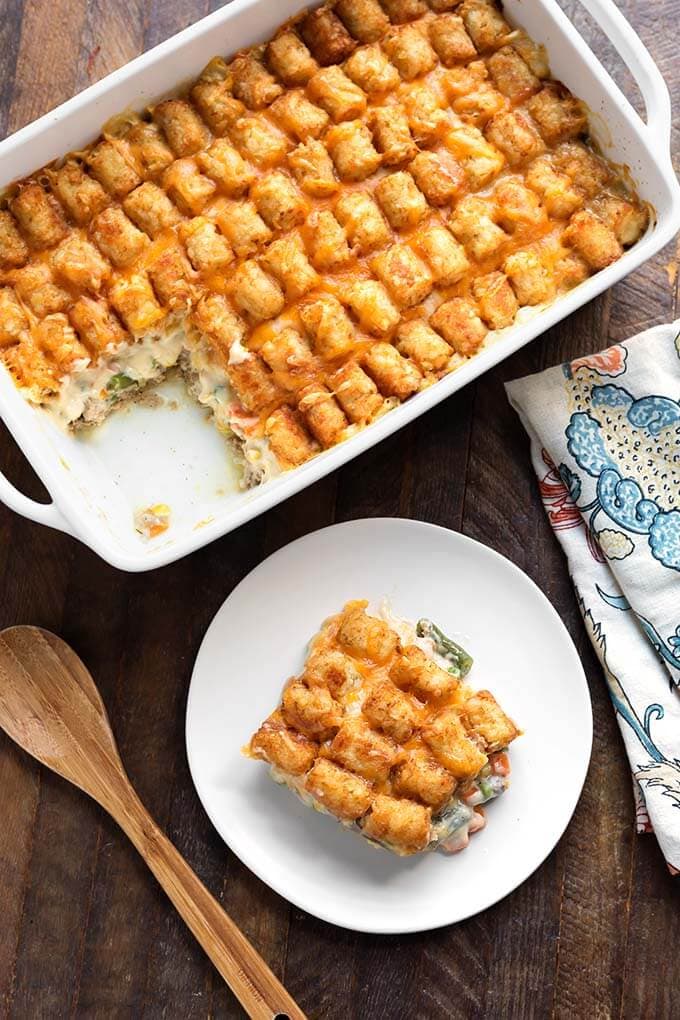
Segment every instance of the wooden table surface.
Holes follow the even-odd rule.
[[[0,506],[0,627],[26,621],[58,631],[75,646],[97,678],[132,781],[153,814],[312,1018],[415,1018],[670,1018],[680,1013],[680,879],[670,879],[653,836],[634,835],[630,774],[604,683],[580,620],[563,558],[541,508],[523,431],[504,397],[502,382],[602,347],[677,315],[673,247],[622,283],[397,435],[295,498],[176,565],[147,575],[127,576],[105,565],[74,540],[25,521]],[[567,833],[542,867],[517,891],[478,917],[442,931],[404,937],[371,937],[338,930],[293,908],[249,873],[223,844],[200,807],[189,776],[183,738],[185,704],[192,665],[206,627],[228,593],[251,568],[284,543],[330,522],[375,515],[415,517],[462,531],[507,555],[541,586],[561,614],[582,656],[591,688],[595,720],[594,752],[585,790]],[[113,823],[75,789],[33,764],[0,734],[0,1016],[24,1020],[77,1018],[218,1018],[242,1016],[240,1009]],[[3,0],[0,12],[0,136],[10,133],[142,51],[209,12],[210,0]],[[617,0],[674,88],[680,83],[677,49],[680,0]],[[576,0],[564,2],[574,21],[633,98],[637,91]],[[32,496],[41,487],[4,430],[0,439],[0,468]]]

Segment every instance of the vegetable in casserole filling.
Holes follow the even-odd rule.
[[[140,114],[128,113],[108,123],[97,141],[7,188],[0,202],[0,357],[30,401],[48,408],[67,426],[94,425],[179,363],[193,392],[240,449],[248,485],[290,469],[341,441],[466,362],[502,331],[622,256],[646,229],[649,211],[589,140],[587,109],[563,85],[550,79],[543,49],[506,21],[494,0],[336,0],[284,24],[270,42],[209,63],[195,83]]]
[[[394,616],[385,604],[373,611],[366,601],[352,601],[338,614],[328,619],[311,642],[303,673],[288,680],[279,706],[254,734],[244,754],[269,763],[274,780],[291,788],[306,805],[332,816],[373,843],[401,856],[437,849],[449,854],[467,847],[469,835],[485,826],[483,805],[503,793],[509,785],[510,766],[506,748],[521,733],[489,691],[472,691],[465,679],[473,663],[469,654],[427,619],[415,625]]]

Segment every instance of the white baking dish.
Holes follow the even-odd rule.
[[[45,412],[31,407],[19,394],[5,369],[0,370],[0,414],[54,500],[45,506],[26,498],[0,474],[0,500],[28,518],[74,535],[114,566],[133,572],[164,565],[219,537],[334,470],[447,397],[648,260],[672,238],[680,226],[680,189],[669,158],[671,113],[667,88],[653,61],[612,0],[580,0],[585,8],[594,16],[636,78],[647,106],[647,124],[641,120],[554,0],[505,0],[506,15],[547,46],[553,75],[567,84],[592,109],[592,132],[610,159],[627,165],[641,196],[656,209],[656,219],[643,239],[615,263],[527,321],[509,328],[498,342],[456,371],[343,444],[254,490],[239,492],[229,469],[223,441],[176,385],[172,396],[179,397],[180,409],[132,407],[115,415],[85,440],[60,431]],[[283,20],[314,4],[291,0],[237,0],[135,60],[0,144],[0,187],[27,174],[55,158],[92,140],[108,118],[127,108],[140,109],[199,73],[210,58],[266,39]],[[146,544],[133,528],[134,509],[158,502],[170,503],[173,513],[171,529],[161,538]]]

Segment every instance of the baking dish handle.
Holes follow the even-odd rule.
[[[660,152],[670,154],[671,136],[671,103],[668,89],[659,69],[639,37],[617,7],[614,0],[579,0],[606,34],[635,78],[643,97],[646,109],[648,130]]]
[[[10,509],[23,516],[33,521],[72,535],[75,533],[54,502],[42,504],[27,497],[8,481],[9,480],[0,472],[0,501]]]

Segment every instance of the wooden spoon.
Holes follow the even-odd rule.
[[[231,919],[225,913],[149,815],[133,789],[123,767],[102,699],[88,670],[70,647],[55,635],[34,627],[18,626],[0,632],[0,726],[25,751],[90,795],[115,819],[134,844],[200,944],[253,1020],[284,1019],[305,1020],[304,1014]]]

